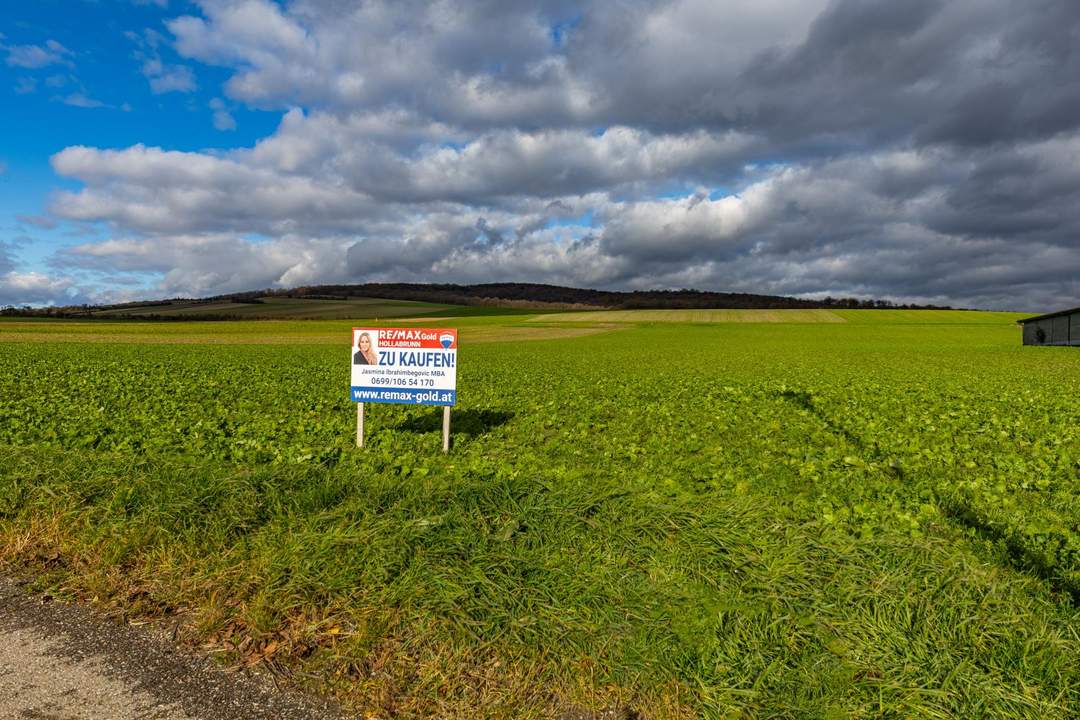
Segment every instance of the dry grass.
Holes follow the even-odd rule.
[[[446,621],[409,619],[393,608],[336,604],[320,607],[295,599],[268,624],[260,617],[266,608],[238,587],[226,588],[206,574],[207,569],[196,556],[171,556],[161,545],[143,555],[126,553],[121,564],[100,563],[102,558],[116,558],[116,542],[127,545],[131,539],[113,531],[91,532],[78,540],[71,533],[76,525],[65,507],[18,524],[0,523],[0,571],[32,579],[32,587],[63,600],[89,604],[116,620],[151,625],[191,649],[209,654],[232,669],[268,673],[283,684],[331,695],[362,717],[437,717],[449,720],[481,718],[557,718],[561,720],[620,720],[636,717],[687,719],[693,716],[692,691],[675,680],[656,687],[632,688],[600,681],[606,670],[588,655],[577,660],[568,676],[556,677],[534,657],[519,657],[486,644],[479,647],[453,642],[447,635]]]
[[[439,324],[453,321],[458,319],[452,316],[433,316],[431,317],[412,317],[396,318],[393,320],[397,323],[411,324],[414,323],[425,323],[434,326]]]
[[[525,340],[546,340],[575,338],[598,334],[615,329],[616,325],[609,323],[605,323],[584,327],[506,326],[486,326],[467,328],[461,331],[462,341],[474,343],[505,342],[513,342]]]

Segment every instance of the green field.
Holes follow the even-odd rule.
[[[773,310],[751,309],[720,309],[710,310],[688,309],[684,310],[630,310],[592,311],[585,313],[560,313],[540,316],[534,320],[545,322],[600,322],[625,324],[670,323],[705,324],[743,322],[752,323],[837,323],[846,321],[836,312],[824,309],[781,309]]]
[[[335,693],[351,706],[377,717],[590,717],[585,710],[613,711],[604,717],[827,718],[1075,718],[1080,716],[1080,352],[1073,348],[1022,347],[1015,314],[936,311],[832,311],[829,322],[707,310],[418,320],[462,331],[452,454],[439,453],[439,412],[429,408],[369,406],[367,448],[353,447],[355,408],[348,400],[347,321],[175,323],[0,322],[0,556],[7,572],[34,573],[40,586],[179,627],[180,636],[236,664],[263,664],[292,682]]]

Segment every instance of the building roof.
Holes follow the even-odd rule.
[[[1020,324],[1057,317],[1059,316],[1068,315],[1076,313],[1080,313],[1080,307],[1070,309],[1062,310],[1037,316],[1021,319],[1017,321]]]

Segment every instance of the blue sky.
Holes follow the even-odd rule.
[[[629,4],[543,0],[528,4],[404,0],[36,0],[5,3],[0,35],[0,305],[81,303],[214,294],[258,288],[346,282],[541,282],[611,289],[680,288],[816,297],[830,295],[1004,309],[1041,310],[1080,303],[1080,5],[1071,0],[1017,6],[1008,0],[919,0],[645,0]]]
[[[104,229],[91,226],[67,227],[47,217],[50,194],[59,188],[76,189],[79,183],[55,175],[48,161],[52,155],[72,145],[122,149],[136,142],[178,150],[222,149],[250,144],[272,132],[282,113],[251,110],[241,104],[225,103],[236,127],[225,131],[215,128],[210,102],[219,96],[228,71],[211,66],[183,64],[164,37],[166,20],[188,5],[174,0],[171,5],[152,2],[38,0],[22,3],[5,3],[0,56],[0,95],[8,111],[0,114],[0,160],[7,169],[0,179],[0,223],[9,239],[18,242],[19,270],[42,271],[57,249],[104,236]],[[143,68],[156,58],[166,66],[183,65],[191,70],[193,86],[155,92]],[[147,30],[163,34],[157,47],[150,47],[145,40]],[[44,49],[45,53],[17,52],[33,48]],[[146,287],[152,288],[152,277],[146,276]]]

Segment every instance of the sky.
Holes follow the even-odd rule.
[[[400,282],[537,282],[604,289],[689,288],[811,297],[839,296],[1038,312],[1080,305],[1080,4],[1073,0],[610,0],[595,3],[535,0],[385,0],[0,0],[0,305],[98,303],[329,283]]]

